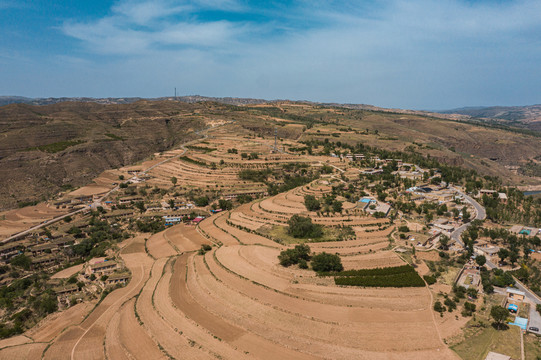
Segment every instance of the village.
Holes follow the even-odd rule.
[[[508,325],[530,334],[541,334],[539,283],[521,283],[520,259],[541,259],[541,229],[527,224],[503,224],[488,219],[483,205],[490,202],[492,208],[507,206],[511,192],[495,183],[487,182],[492,188],[477,187],[472,189],[470,183],[446,182],[450,169],[435,163],[416,164],[409,156],[391,156],[368,149],[336,145],[315,135],[302,142],[276,137],[263,137],[245,130],[243,137],[234,137],[230,129],[218,127],[208,136],[165,153],[158,153],[144,163],[104,172],[89,185],[60,195],[46,203],[5,214],[0,225],[16,232],[2,232],[0,285],[5,288],[5,297],[16,315],[27,307],[24,295],[18,300],[10,297],[9,289],[22,278],[32,278],[36,273],[45,274],[44,293],[53,294],[56,304],[49,312],[65,311],[80,304],[101,301],[115,290],[132,285],[135,269],[124,259],[132,252],[155,259],[187,254],[221,254],[229,247],[259,248],[261,243],[270,248],[289,247],[300,241],[309,245],[314,252],[328,251],[339,255],[347,269],[373,269],[412,266],[431,290],[434,302],[425,308],[428,314],[437,313],[433,324],[458,354],[467,341],[459,335],[462,327],[471,328],[470,322],[485,324],[491,321],[489,303],[507,310]],[[299,240],[288,233],[289,220],[294,216],[305,217],[322,231],[309,239]],[[295,269],[295,284],[324,286],[321,280]],[[496,351],[491,351],[485,359],[499,359]],[[20,331],[25,321],[21,320],[12,332]],[[434,340],[429,351],[436,351],[438,341]],[[24,288],[11,293],[25,295]],[[265,254],[265,266],[269,266],[269,255]],[[537,341],[529,338],[526,342],[532,346]],[[219,255],[220,261],[229,261]]]

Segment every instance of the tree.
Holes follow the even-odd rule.
[[[491,308],[490,312],[490,316],[492,317],[495,322],[495,327],[498,329],[502,329],[504,325],[504,323],[507,318],[509,314],[508,310],[503,307],[499,305],[496,305]]]
[[[10,262],[12,266],[16,266],[24,269],[25,270],[29,270],[31,266],[31,259],[25,255],[23,253],[12,258]]]
[[[463,213],[462,217],[464,222],[469,222],[470,218],[471,218],[471,214],[468,212],[467,208],[463,208]]]
[[[434,308],[433,306],[434,311],[439,312],[441,315],[444,311],[445,313],[446,308],[444,307],[440,301],[436,301],[434,304]]]
[[[308,211],[318,211],[321,207],[321,205],[319,201],[312,195],[306,195],[304,198],[304,202],[306,207]]]
[[[142,213],[145,211],[145,205],[143,201],[137,201],[139,202],[135,202],[135,204],[134,204],[137,209]]]
[[[199,197],[195,199],[195,205],[199,207],[207,206],[209,202],[209,201],[208,197],[204,196],[203,197]]]
[[[509,251],[505,248],[500,248],[500,250],[498,252],[498,257],[500,258],[501,262],[504,262],[505,260],[509,255]]]
[[[337,200],[335,200],[332,205],[334,213],[335,212],[341,212],[342,210],[342,202]]]
[[[310,254],[311,250],[308,245],[303,244],[301,245],[296,245],[295,248],[282,251],[278,257],[281,265],[287,267],[294,264],[298,264],[302,265],[301,268],[308,268],[303,266],[306,265],[306,261],[310,260]]]
[[[65,218],[64,216],[64,221],[67,223],[71,222],[73,220],[71,216],[66,216]]]
[[[231,210],[233,207],[233,203],[229,200],[220,199],[218,203],[219,208],[223,210]]]
[[[442,248],[446,250],[447,248],[448,250],[449,240],[450,240],[448,236],[444,235],[441,235],[439,241]]]
[[[178,180],[177,178],[173,176],[172,178],[171,176],[171,181],[174,187],[176,185]]]
[[[321,237],[323,233],[321,226],[312,223],[312,221],[310,218],[301,216],[296,214],[292,216],[288,222],[288,234],[289,234],[296,238],[316,238]]]
[[[482,255],[478,255],[475,260],[476,262],[479,266],[483,266],[486,262],[486,257]]]
[[[338,272],[343,270],[343,265],[342,265],[340,257],[337,255],[323,252],[312,257],[312,269],[317,272]]]
[[[175,205],[175,201],[174,199],[170,199],[169,202],[168,202],[171,209],[175,208],[176,204]]]

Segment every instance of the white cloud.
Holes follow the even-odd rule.
[[[90,23],[66,22],[62,28],[65,34],[80,40],[89,53],[125,55],[117,62],[111,57],[101,69],[118,87],[103,87],[121,96],[163,96],[162,89],[177,86],[187,94],[303,99],[366,103],[391,107],[442,108],[466,105],[529,102],[540,102],[535,97],[540,93],[541,71],[537,65],[541,60],[541,22],[538,16],[541,12],[541,2],[535,0],[471,3],[458,0],[422,0],[411,2],[394,0],[372,3],[319,1],[299,2],[287,12],[280,9],[248,8],[246,2],[201,0],[197,1],[123,1],[114,6],[111,15]],[[211,9],[268,16],[268,22],[253,22],[228,20],[227,16],[213,21],[198,19],[198,11]],[[116,95],[109,93],[94,96]]]

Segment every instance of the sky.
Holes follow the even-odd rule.
[[[242,97],[367,104],[395,108],[441,110],[467,106],[524,105],[541,103],[541,0],[360,0],[356,1],[308,0],[291,1],[205,0],[180,1],[166,0],[56,0],[0,0],[0,95],[15,95],[31,97],[153,97],[172,96],[176,86],[178,95],[198,95],[218,97]]]

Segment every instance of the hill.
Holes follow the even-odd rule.
[[[458,114],[477,118],[493,120],[510,125],[528,128],[529,130],[541,131],[541,105],[532,105],[528,106],[515,106],[471,107],[467,107],[440,112],[446,114]]]
[[[103,170],[134,163],[196,136],[195,131],[204,128],[211,122],[232,120],[255,134],[271,135],[277,127],[279,137],[303,140],[318,139],[357,143],[394,150],[414,151],[450,164],[474,168],[484,174],[498,176],[512,184],[539,185],[538,170],[541,153],[538,137],[508,129],[502,129],[483,123],[477,124],[462,120],[437,118],[428,114],[404,111],[400,112],[353,108],[358,106],[341,107],[337,104],[315,104],[303,102],[277,101],[259,104],[249,103],[254,99],[231,99],[249,104],[235,105],[213,102],[196,102],[201,98],[193,97],[190,102],[141,100],[127,104],[103,104],[71,101],[39,106],[23,104],[12,104],[0,107],[0,131],[4,139],[0,144],[0,180],[4,185],[0,190],[0,201],[3,209],[48,197],[63,189],[80,186],[89,182]],[[315,132],[311,128],[315,123],[323,125],[324,131]]]

